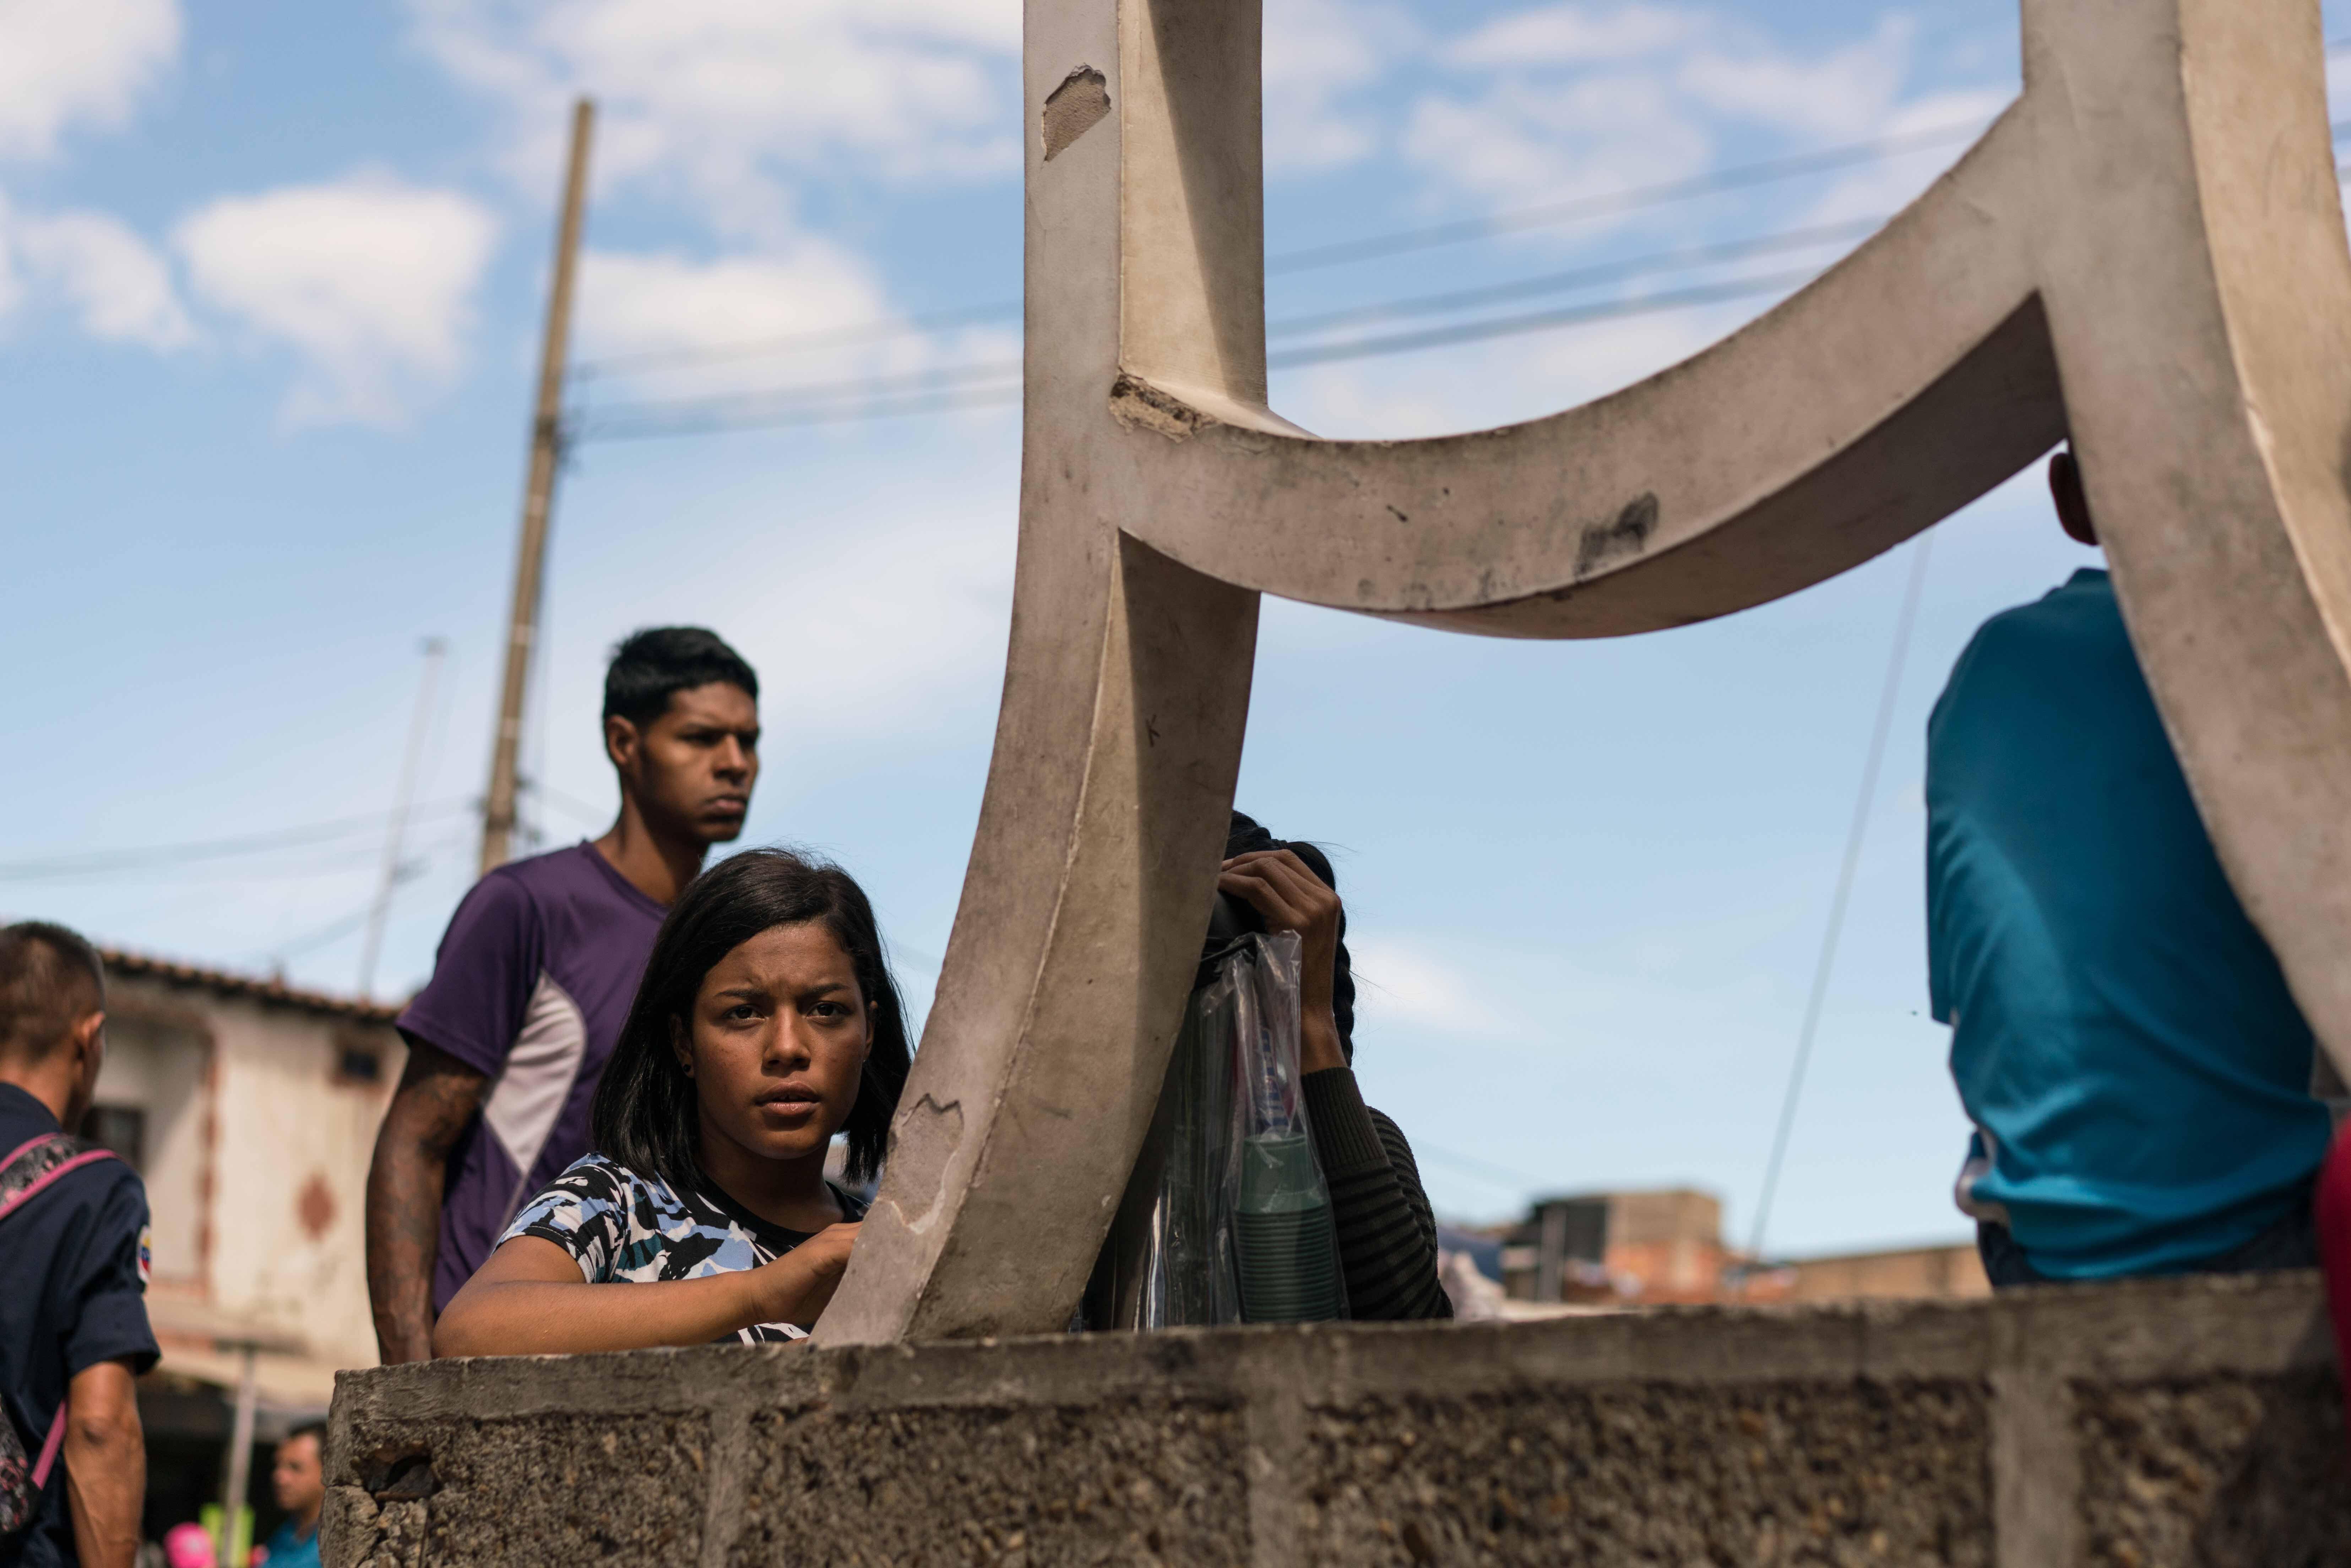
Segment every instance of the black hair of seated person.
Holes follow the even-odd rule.
[[[1248,852],[1289,849],[1333,891],[1337,891],[1335,873],[1325,852],[1309,841],[1279,840],[1253,819],[1235,810],[1232,814],[1224,854],[1228,859]],[[1342,911],[1334,966],[1332,1006],[1343,1051],[1350,1065],[1353,1060],[1355,988],[1352,977],[1351,958],[1345,944],[1346,916]],[[1262,930],[1262,923],[1252,908],[1220,894],[1221,904],[1238,905],[1232,913],[1236,923],[1243,930]],[[1219,923],[1212,921],[1212,933]]]

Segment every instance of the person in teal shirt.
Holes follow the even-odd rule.
[[[2332,1131],[2328,1110],[2309,1093],[2315,1043],[2273,956],[2227,883],[2133,652],[2107,573],[2085,568],[2043,598],[1987,621],[1963,653],[1929,720],[1927,770],[1928,941],[1933,1017],[1951,1026],[1950,1070],[1975,1131],[1957,1189],[1995,1286],[2201,1270],[2222,1271],[2314,1265],[2310,1195]],[[2051,463],[2050,484],[2067,533],[2092,546],[2096,538],[2073,457],[2061,452]]]
[[[277,1501],[288,1516],[256,1556],[256,1562],[272,1568],[320,1568],[319,1531],[325,1493],[322,1465],[325,1427],[315,1424],[298,1427],[277,1448],[271,1479]]]

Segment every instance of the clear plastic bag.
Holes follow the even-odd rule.
[[[1155,1123],[1105,1250],[1088,1316],[1097,1326],[1134,1329],[1344,1318],[1346,1303],[1330,1202],[1304,1107],[1299,1065],[1299,937],[1291,933],[1243,935],[1208,956],[1187,1007]]]

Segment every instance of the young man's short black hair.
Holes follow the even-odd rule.
[[[78,1019],[104,1006],[104,969],[100,956],[89,942],[69,928],[46,922],[29,921],[0,927],[0,1057],[39,1061],[64,1038]]]
[[[701,627],[641,628],[615,647],[605,683],[603,718],[622,717],[642,727],[665,713],[673,693],[715,683],[734,684],[756,699],[759,689],[752,666],[715,633]]]

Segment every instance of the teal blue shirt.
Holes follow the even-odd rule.
[[[1959,1190],[1963,1209],[2006,1224],[2035,1270],[2055,1278],[2100,1278],[2179,1270],[2246,1242],[2300,1201],[2328,1146],[2330,1116],[2307,1092],[2314,1044],[2277,965],[2222,874],[2128,641],[2107,574],[2085,569],[2041,600],[1992,617],[1963,653],[1929,721],[1927,777],[1929,969],[1934,1017],[1953,1026],[1949,1066],[1976,1133]]]
[[[315,1527],[308,1536],[298,1535],[294,1520],[285,1521],[266,1543],[266,1568],[320,1568],[319,1531]]]

